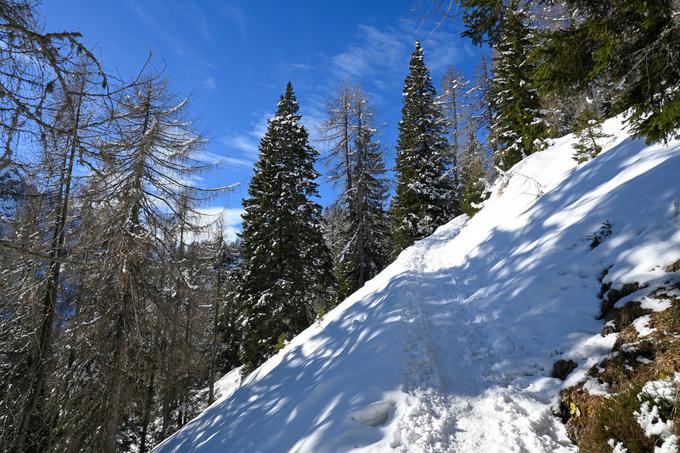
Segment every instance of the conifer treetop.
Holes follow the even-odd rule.
[[[295,95],[293,86],[291,81],[288,81],[286,85],[285,93],[280,96],[277,106],[277,116],[288,114],[297,114],[299,110],[299,105]]]

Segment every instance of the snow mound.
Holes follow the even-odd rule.
[[[481,211],[471,219],[461,216],[404,251],[392,265],[299,336],[247,378],[232,396],[218,402],[156,448],[157,452],[199,451],[204,452],[343,452],[347,451],[460,452],[498,451],[511,452],[576,452],[551,407],[560,388],[586,378],[585,370],[611,351],[616,335],[599,336],[602,322],[595,319],[601,305],[597,295],[603,280],[614,288],[633,282],[653,284],[668,278],[663,267],[680,258],[680,142],[651,145],[630,137],[618,119],[605,122],[604,131],[613,136],[600,156],[580,167],[571,159],[573,135],[555,140],[549,148],[522,161],[497,183]],[[571,358],[580,366],[564,382],[549,377],[554,361]],[[593,249],[592,236],[609,223],[611,232]]]

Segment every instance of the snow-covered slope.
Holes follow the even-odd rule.
[[[572,358],[580,365],[569,380],[576,379],[614,344],[614,335],[600,337],[602,322],[595,319],[600,303],[597,295],[603,270],[610,268],[604,281],[612,281],[614,289],[629,281],[645,282],[663,278],[663,267],[680,256],[680,143],[646,146],[642,141],[629,138],[617,120],[609,120],[604,129],[614,136],[603,155],[577,168],[571,158],[572,136],[557,140],[548,150],[528,157],[499,181],[484,208],[470,221],[461,216],[403,252],[395,262],[253,373],[230,398],[218,402],[158,447],[156,451],[246,452],[383,450],[480,452],[485,451],[576,451],[560,422],[552,414],[550,405],[564,383],[549,377],[552,364],[560,358]],[[592,251],[589,237],[607,220],[613,226],[611,235]]]

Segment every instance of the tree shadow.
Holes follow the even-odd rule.
[[[408,297],[414,297],[426,323],[422,341],[436,366],[439,390],[450,396],[483,396],[490,388],[514,386],[522,390],[548,375],[553,362],[560,357],[570,357],[581,363],[594,354],[605,353],[603,344],[589,341],[603,326],[595,317],[599,309],[600,271],[613,265],[612,279],[635,275],[653,277],[638,268],[650,260],[638,254],[662,242],[680,255],[680,238],[669,208],[680,196],[680,146],[648,148],[639,140],[629,139],[585,165],[574,169],[562,182],[531,204],[521,215],[522,226],[511,230],[494,227],[471,251],[462,265],[438,268],[428,272],[400,271],[395,267],[388,268],[391,278],[379,277],[350,298],[357,299],[329,313],[322,329],[313,326],[251,377],[231,397],[212,406],[158,448],[159,452],[197,450],[206,452],[231,451],[264,452],[296,450],[327,451],[370,445],[386,437],[385,428],[365,426],[352,419],[352,413],[401,390],[406,374],[416,372],[405,364],[413,313],[407,313]],[[427,253],[455,253],[450,247],[464,246],[445,234],[435,235],[427,241]],[[604,220],[613,223],[613,234],[593,250],[586,239]],[[467,228],[475,228],[474,218]]]

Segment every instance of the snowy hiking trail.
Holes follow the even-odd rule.
[[[650,146],[627,136],[617,119],[606,122],[605,131],[614,135],[603,154],[579,168],[571,158],[571,136],[556,140],[553,146],[522,161],[497,185],[485,206],[473,219],[457,218],[403,252],[392,265],[295,339],[246,379],[231,397],[221,399],[157,448],[158,452],[288,452],[400,451],[405,452],[564,452],[576,450],[551,408],[560,389],[584,377],[588,368],[611,350],[616,335],[599,336],[603,321],[598,321],[600,277],[607,268],[606,280],[615,289],[628,282],[654,282],[669,278],[662,268],[680,257],[680,142]],[[565,382],[548,377],[554,361],[572,358],[579,366]],[[589,237],[607,220],[613,225],[611,236],[591,251]]]
[[[409,260],[409,268],[404,274],[405,283],[399,290],[398,303],[403,306],[406,330],[404,346],[405,366],[402,387],[406,394],[405,413],[400,419],[390,447],[403,451],[574,451],[557,421],[549,411],[539,409],[536,414],[532,414],[540,404],[530,395],[517,395],[512,392],[490,391],[491,398],[470,399],[498,385],[503,386],[507,384],[503,378],[496,379],[493,366],[501,360],[493,355],[495,347],[485,335],[483,327],[461,301],[450,299],[450,295],[456,293],[456,272],[435,272],[437,280],[431,281],[428,272],[431,263],[440,262],[444,252],[441,248],[465,225],[466,218],[462,216],[420,243],[417,251]],[[546,435],[534,439],[528,445],[525,439],[534,435],[539,427]],[[511,422],[518,414],[529,421],[524,425]],[[495,431],[491,436],[478,430],[479,426]],[[507,442],[508,438],[521,440],[515,446]],[[491,427],[487,421],[495,419],[496,423]],[[437,342],[432,338],[443,338],[447,340]]]

